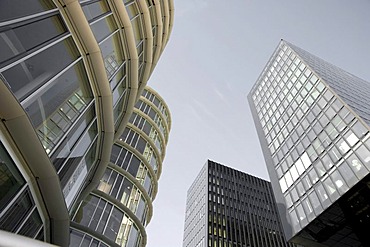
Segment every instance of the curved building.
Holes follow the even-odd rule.
[[[160,96],[150,88],[146,87],[136,106],[127,126],[123,133],[113,146],[109,164],[98,186],[80,204],[72,219],[71,228],[71,246],[78,246],[86,241],[104,244],[110,246],[145,246],[147,240],[146,236],[145,227],[151,220],[153,209],[152,202],[156,195],[160,175],[171,122],[168,108]]]
[[[0,187],[0,229],[63,246],[68,246],[70,237],[70,218],[80,201],[100,184],[100,180],[108,166],[114,141],[119,139],[123,134],[134,108],[169,38],[173,22],[173,0],[79,0],[5,0],[0,2]]]

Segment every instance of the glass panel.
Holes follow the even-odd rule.
[[[320,203],[319,199],[314,191],[309,195],[309,197],[310,201],[314,210],[316,214],[317,215],[323,211],[323,209]]]
[[[305,169],[301,160],[299,158],[295,164],[296,167],[299,175],[303,174],[305,171]]]
[[[301,223],[302,227],[308,223],[306,216],[306,215],[301,204],[299,204],[296,208],[297,214]]]
[[[88,81],[85,69],[82,61],[80,61],[47,86],[42,92],[38,93],[39,97],[32,97],[32,100],[23,105],[27,112],[35,128],[39,129],[40,133],[44,133],[40,137],[48,139],[55,144],[68,129],[76,118],[85,108],[87,104],[91,101],[92,93],[87,85],[88,85]]]
[[[109,220],[106,229],[104,233],[105,236],[114,241],[116,240],[117,235],[120,228],[121,222],[123,217],[123,213],[119,210],[117,208],[113,208],[112,213],[109,218]]]
[[[98,197],[89,195],[81,204],[76,214],[73,219],[76,222],[82,225],[87,226],[89,225],[92,219],[99,201],[99,199]]]
[[[71,37],[70,37],[62,41],[26,60],[3,72],[3,75],[9,84],[17,99],[21,101],[35,91],[35,90],[43,85],[58,73],[78,58],[79,53]],[[51,58],[59,58],[57,59],[49,59]]]
[[[361,179],[368,174],[368,170],[366,168],[361,162],[358,157],[354,154],[353,154],[346,159],[348,160],[346,160],[349,165],[349,166],[359,179]]]
[[[360,138],[365,135],[368,131],[363,124],[358,121],[352,126],[352,128],[353,132],[357,135],[356,136]]]
[[[368,149],[368,148],[365,147],[365,145],[362,145],[355,151],[358,157],[360,157],[360,158],[362,162],[367,168],[369,171],[370,169],[370,153]]]
[[[149,172],[148,172],[144,182],[144,185],[143,185],[149,195],[150,196],[151,196],[150,192],[150,188],[151,186],[152,180],[150,176]]]
[[[145,205],[145,201],[143,197],[141,195],[140,199],[135,215],[140,219],[143,224],[143,216],[146,204]]]
[[[301,229],[298,218],[294,209],[293,211],[289,213],[291,220],[293,226],[294,232],[298,232]]]
[[[0,22],[6,21],[38,13],[52,9],[56,8],[52,1],[46,0],[26,0],[28,1],[20,0],[1,0],[0,3]]]
[[[339,199],[339,194],[334,184],[330,178],[329,176],[328,178],[326,178],[323,182],[324,186],[326,189],[328,193],[329,197],[332,201],[333,203],[338,197]]]
[[[284,176],[287,183],[288,188],[292,185],[294,181],[293,180],[290,174],[290,172],[287,172]]]
[[[106,70],[108,78],[110,78],[117,70],[122,63],[123,62],[122,60],[123,54],[121,50],[121,47],[119,39],[119,33],[115,33],[115,34],[107,39],[102,43],[101,42],[100,47],[102,54]]]
[[[32,213],[28,219],[17,234],[23,235],[29,237],[34,238],[42,226],[43,225],[40,217],[36,209],[32,212]]]
[[[127,244],[127,246],[136,246],[138,238],[138,231],[136,226],[134,224],[132,228],[131,229],[131,230]]]
[[[99,220],[98,225],[96,229],[97,232],[99,233],[103,233],[103,231],[107,223],[107,221],[112,209],[112,205],[108,203],[106,203],[106,205],[104,209],[103,210],[102,215]],[[93,217],[96,219],[98,218]]]
[[[319,177],[322,177],[326,172],[326,171],[320,160],[319,160],[315,162],[314,166],[317,172]]]
[[[315,186],[315,190],[321,203],[323,206],[325,208],[329,206],[331,202],[330,203],[329,198],[326,191],[325,190],[322,184],[320,183]]]
[[[11,232],[15,232],[21,224],[25,221],[27,216],[34,206],[34,202],[33,202],[29,191],[27,188],[19,197],[9,209],[0,219],[0,229],[3,230]]]
[[[112,91],[116,86],[116,85],[122,81],[124,85],[121,86],[126,87],[125,83],[125,79],[123,79],[126,75],[126,64],[124,61],[124,63],[117,73],[110,79],[110,86]]]
[[[68,134],[64,139],[62,143],[58,147],[58,149],[54,152],[50,158],[54,165],[57,171],[59,172],[62,165],[68,159],[76,144],[78,140],[82,137],[83,133],[85,133],[86,129],[93,120],[94,116],[94,105],[92,105],[85,113],[78,122],[75,126]],[[96,128],[92,128],[89,131],[90,141],[96,133]]]
[[[7,152],[5,148],[0,141],[0,213],[3,208],[7,206],[10,201],[17,193],[20,189],[25,183],[25,181],[11,158]]]
[[[343,140],[339,141],[339,149],[343,155],[344,154],[349,150],[349,147],[347,143],[342,139]]]
[[[122,184],[121,188],[122,192],[121,191],[122,195],[121,198],[119,198],[117,199],[121,201],[122,205],[123,204],[127,206],[128,206],[129,198],[132,192],[133,187],[133,183],[127,179],[126,178]]]
[[[339,168],[338,168],[340,172],[344,178],[349,187],[351,187],[355,184],[357,183],[358,179],[351,169],[350,169],[348,164],[345,162],[343,162]],[[351,162],[350,167],[352,164]]]
[[[1,63],[15,56],[23,53],[25,55],[30,52],[34,48],[41,44],[45,43],[67,32],[67,29],[59,15],[55,15],[50,17],[46,17],[39,19],[27,24],[21,23],[18,25],[11,25],[9,28],[2,32],[0,32],[0,45],[1,49],[0,58],[0,63]],[[2,4],[4,2],[0,3],[0,9]],[[9,9],[8,5],[6,8],[4,9]]]
[[[96,39],[99,44],[103,39],[104,39],[107,37],[117,29],[115,22],[112,15],[108,16],[103,19],[96,22],[91,25],[91,28]]]
[[[305,152],[304,152],[301,157],[301,159],[306,170],[311,164],[311,162],[307,153]]]
[[[315,184],[319,179],[317,174],[315,170],[316,169],[311,169],[309,172],[309,176],[311,180],[312,184]]]
[[[89,21],[95,19],[100,16],[101,16],[105,13],[110,11],[108,4],[103,0],[99,1],[86,4],[83,5],[82,8],[87,20]]]
[[[336,169],[330,176],[332,179],[334,183],[337,188],[339,193],[343,195],[343,194],[349,189],[346,183],[338,171]]]
[[[293,165],[289,170],[291,174],[293,181],[294,182],[298,179],[299,175],[297,171],[295,166]]]

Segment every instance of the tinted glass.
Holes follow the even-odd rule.
[[[56,8],[52,1],[46,0],[26,0],[28,1],[20,0],[1,0],[0,3],[0,22],[1,22],[22,17],[42,12],[48,10]]]
[[[16,231],[26,218],[29,213],[34,206],[34,202],[32,201],[30,193],[28,189],[23,192],[9,210],[1,217],[0,222],[0,229],[7,231],[14,232]]]
[[[0,212],[16,194],[25,182],[6,150],[2,143],[0,143]]]
[[[26,53],[39,45],[49,41],[67,32],[67,30],[64,24],[59,15],[55,15],[50,17],[45,17],[41,19],[35,20],[27,24],[21,23],[18,25],[13,25],[8,28],[4,31],[0,33],[0,45],[1,49],[0,58],[0,63],[1,63],[19,54]]]
[[[60,42],[15,66],[3,72],[3,75],[9,84],[16,97],[21,101],[45,83],[75,60],[76,60],[79,54],[72,38],[68,38]]]

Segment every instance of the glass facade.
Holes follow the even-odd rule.
[[[188,191],[186,210],[184,237],[183,246],[212,247],[254,246],[258,247],[273,246],[295,246],[286,242],[282,229],[272,191],[271,184],[266,181],[211,161],[207,161],[200,173]]]
[[[5,136],[13,137],[23,131],[37,139],[13,145],[20,162],[14,163],[3,146],[0,146],[1,165],[0,176],[0,229],[63,245],[71,241],[71,246],[108,246],[112,244],[109,239],[122,246],[146,245],[144,230],[152,215],[152,204],[157,192],[157,181],[160,175],[170,128],[170,117],[168,109],[162,98],[150,88],[144,88],[165,45],[162,41],[165,28],[167,41],[173,21],[173,0],[147,1],[132,0],[116,1],[99,0],[59,1],[32,0],[28,1],[4,0],[0,5],[0,85],[12,100],[9,104],[9,110],[0,108],[0,117],[5,122],[14,118],[7,119],[5,115],[11,112],[25,117],[31,128],[14,124],[19,129],[1,128]],[[107,214],[112,216],[102,230],[83,224],[76,217],[71,230],[67,231],[67,219],[82,212],[84,205],[95,198],[106,201],[105,208],[112,207]],[[39,182],[38,172],[44,177],[59,179],[60,188],[44,188],[44,180]],[[50,221],[56,215],[62,218],[65,228],[63,234],[50,227]],[[143,91],[152,98],[141,97],[140,101],[151,112],[149,117],[139,108],[134,110],[134,106]],[[21,152],[27,144],[26,150],[35,147],[35,156],[41,156],[33,159]],[[83,201],[82,195],[89,194],[93,184],[98,184],[96,191]],[[29,178],[23,178],[19,170],[28,172]],[[56,207],[53,198],[58,198],[65,201],[58,201],[60,208]],[[116,229],[112,225],[121,224],[118,233],[112,234]],[[85,231],[87,227],[96,232],[98,236]],[[50,169],[41,168],[50,164]],[[50,192],[50,197],[43,197]]]
[[[7,231],[42,240],[44,238],[43,233],[43,224],[32,196],[29,188],[27,185],[25,180],[17,168],[15,164],[2,143],[0,141],[0,218],[0,229]]]
[[[366,115],[357,109],[359,104],[366,108],[368,103],[362,104],[363,99],[356,97],[360,87],[370,91],[369,84],[286,42],[282,41],[250,93],[249,99],[257,128],[269,170],[270,177],[276,187],[275,193],[278,201],[284,204],[287,216],[282,211],[283,218],[287,217],[289,224],[285,227],[288,239],[299,234],[304,228],[315,220],[368,174],[370,170],[370,143]],[[321,242],[311,235],[310,240]],[[330,246],[356,246],[343,244]],[[346,237],[345,233],[337,242]]]
[[[87,227],[94,232],[94,239],[104,242],[104,237],[108,237],[120,246],[134,247],[144,245],[146,240],[144,228],[150,221],[152,213],[152,203],[157,191],[157,182],[159,178],[168,137],[170,117],[168,108],[163,100],[153,89],[146,87],[133,113],[125,130],[113,146],[108,167],[95,190],[79,206],[73,219],[75,229],[83,230],[83,227]],[[149,94],[153,95],[149,100],[144,97]],[[83,241],[81,237],[73,241],[79,242]],[[164,131],[160,130],[161,125]]]

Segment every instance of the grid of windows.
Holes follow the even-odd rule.
[[[206,247],[207,241],[207,210],[206,212],[207,204],[207,166],[204,166],[195,180],[189,189],[187,195],[185,218],[184,236],[183,241],[183,247]]]
[[[145,225],[146,214],[147,208],[147,203],[144,197],[139,189],[135,186],[133,182],[123,175],[116,171],[110,168],[108,168],[102,178],[99,185],[98,185],[97,189],[115,198],[120,201],[123,205],[127,206],[141,221]]]
[[[159,166],[157,165],[158,160],[155,150],[154,152],[154,147],[143,137],[137,132],[127,127],[124,132],[121,136],[119,140],[130,145],[131,146],[141,153],[153,168],[157,168],[155,169],[156,171]]]
[[[357,102],[357,91],[368,92],[370,88],[364,81],[349,74],[333,66],[293,45],[283,41],[278,47],[250,94],[250,100],[255,110],[266,141],[268,154],[272,159],[275,174],[269,174],[277,179],[280,191],[283,195],[293,229],[293,234],[297,233],[314,220],[370,172],[370,140],[369,128],[364,122],[368,114],[364,114],[358,109],[364,100],[361,93]],[[368,103],[364,103],[363,110],[367,107]],[[354,90],[350,90],[353,85]]]
[[[81,205],[73,218],[74,221],[95,231],[96,233],[101,234],[110,239],[121,246],[134,247],[139,245],[138,228],[129,216],[124,213],[117,207],[104,199],[94,195],[89,195],[81,204]]]
[[[113,145],[110,158],[110,162],[95,191],[91,193],[89,198],[85,202],[80,204],[74,219],[78,224],[88,227],[98,234],[101,234],[111,239],[117,238],[115,242],[123,246],[135,246],[141,242],[142,238],[139,232],[149,223],[152,212],[152,201],[155,197],[157,190],[157,180],[160,174],[161,164],[162,157],[157,158],[158,154],[164,157],[164,150],[166,142],[154,120],[149,116],[149,112],[154,108],[144,108],[150,111],[143,111],[136,108],[127,126],[117,142]],[[126,211],[124,214],[126,218],[119,217],[117,221],[136,223],[138,227],[125,228],[126,235],[119,238],[119,231],[112,226],[110,231],[114,231],[117,235],[113,236],[111,232],[105,232],[106,226],[98,227],[112,217],[118,217],[111,213],[112,208],[124,208],[132,213],[130,220]],[[95,209],[85,210],[87,204],[93,203],[93,208],[108,208],[106,219],[101,222],[102,214],[98,209],[99,214],[91,213]],[[90,214],[89,224],[80,218],[86,214]],[[157,111],[153,110],[156,115],[152,115],[155,120],[155,116],[161,117]],[[136,232],[134,237],[129,231]],[[147,102],[143,102],[144,107],[147,106]],[[101,223],[94,223],[94,219]],[[82,241],[80,237],[77,241]]]
[[[208,169],[208,247],[228,246],[294,246],[285,240],[274,200],[270,183],[261,179],[252,176],[219,164],[209,160]]]
[[[274,163],[281,189],[284,194],[295,232],[300,230],[332,203],[369,172],[370,164],[370,153],[368,143],[368,130],[363,124],[339,98],[335,97],[330,88],[314,74],[288,46],[282,45],[277,52],[273,62],[260,80],[261,82],[252,95],[265,134]]]
[[[167,105],[166,107],[163,103],[163,101],[160,97],[155,95],[154,93],[147,90],[144,90],[143,95],[144,97],[154,104],[157,108],[162,114],[164,116],[165,120],[167,123],[168,124],[170,123],[168,110],[167,109]]]
[[[0,141],[0,229],[11,232],[34,238],[37,237],[43,239],[42,222],[34,201],[33,201],[30,190],[27,185],[24,179],[18,170],[2,143]]]
[[[262,247],[269,246],[295,246],[286,242],[275,204],[270,183],[261,179],[252,176],[211,161],[207,161],[197,178],[189,189],[187,199],[184,236],[183,246],[229,247],[238,246],[258,246]]]
[[[70,231],[70,246],[75,246],[82,247],[86,246],[87,247],[109,247],[105,243],[85,233],[79,231],[75,229],[71,228]]]
[[[166,120],[164,116],[155,106],[151,105],[153,104],[149,104],[141,99],[136,103],[135,107],[151,118],[159,128],[162,135],[166,137],[168,136],[167,130],[166,126],[170,127],[170,124],[169,117],[168,115]]]
[[[146,190],[149,195],[152,196],[152,187],[153,189],[152,181],[152,177],[150,173],[143,163],[141,163],[139,158],[134,154],[130,151],[122,147],[115,144],[112,149],[111,157],[110,161],[115,165],[120,167],[128,172],[140,182]]]
[[[151,122],[138,114],[134,112],[131,116],[129,123],[130,123],[136,127],[144,132],[154,143],[161,156],[164,151],[163,141],[163,136],[160,136],[158,131],[157,128],[155,128]]]

